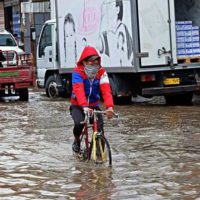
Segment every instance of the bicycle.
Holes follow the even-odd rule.
[[[105,136],[102,132],[98,132],[97,128],[97,124],[98,114],[106,114],[106,111],[94,110],[93,113],[92,119],[92,123],[90,123],[91,117],[86,111],[85,116],[85,118],[83,122],[80,123],[85,125],[82,132],[80,136],[80,152],[77,154],[80,159],[84,161],[88,161],[93,160],[96,164],[100,164],[102,165],[111,167],[112,165],[112,158],[111,149],[108,141]],[[90,141],[89,140],[89,128],[93,129],[92,130],[92,135]],[[114,113],[115,114],[113,115],[118,117],[118,115]]]

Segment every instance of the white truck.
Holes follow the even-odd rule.
[[[191,103],[192,99],[193,93],[200,90],[200,56],[199,23],[197,19],[200,15],[200,11],[197,4],[200,4],[198,0],[191,1],[183,0],[75,0],[71,1],[61,0],[51,1],[52,19],[44,24],[37,47],[37,81],[38,87],[46,88],[46,94],[50,97],[54,97],[65,94],[71,94],[71,74],[84,47],[88,45],[95,47],[99,52],[102,59],[102,66],[105,67],[108,73],[114,98],[116,103],[122,100],[130,100],[133,95],[138,94],[148,97],[165,95],[166,102],[172,104]]]
[[[8,58],[9,56],[9,61],[8,61],[9,66],[16,66],[17,64],[17,55],[21,55],[26,53],[20,48],[20,47],[14,37],[11,33],[3,29],[4,30],[0,30],[0,50],[5,52],[8,51],[9,53]],[[5,62],[1,63],[5,66],[8,64]]]

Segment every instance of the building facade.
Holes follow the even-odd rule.
[[[0,0],[0,29],[5,29],[15,35],[23,46],[25,52],[29,53],[33,53],[34,56],[35,54],[35,48],[32,48],[32,46],[36,46],[42,26],[45,21],[49,19],[50,19],[50,4],[49,0]],[[36,32],[36,40],[32,41],[31,38],[31,28],[34,28]]]
[[[0,29],[5,29],[5,25],[4,14],[4,8],[3,1],[0,0]]]

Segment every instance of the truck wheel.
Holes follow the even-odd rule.
[[[19,100],[22,101],[28,101],[29,99],[29,93],[28,88],[24,88],[26,89],[20,89],[19,92],[19,98],[20,96]]]
[[[57,84],[55,76],[49,76],[48,78],[45,86],[46,90],[46,95],[51,98],[55,98],[59,96],[58,84]]]
[[[190,93],[175,95],[167,95],[165,96],[166,104],[169,105],[192,105],[193,92],[190,92]]]

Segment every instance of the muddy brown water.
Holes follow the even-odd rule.
[[[109,199],[118,200],[124,199],[145,200],[180,200],[200,200],[200,104],[197,103],[193,106],[165,106],[162,101],[152,102],[141,104],[135,104],[124,106],[116,106],[115,109],[120,115],[118,126],[116,121],[105,121],[105,132],[112,148],[113,160],[113,166],[111,169],[93,165],[92,163],[81,162],[74,157],[72,153],[71,146],[73,140],[72,131],[73,123],[68,111],[69,101],[61,99],[53,100],[46,98],[42,92],[30,92],[30,101],[26,103],[15,101],[6,103],[0,101],[0,198],[2,200],[40,200],[55,199],[59,200],[72,199],[92,199],[105,200]]]

